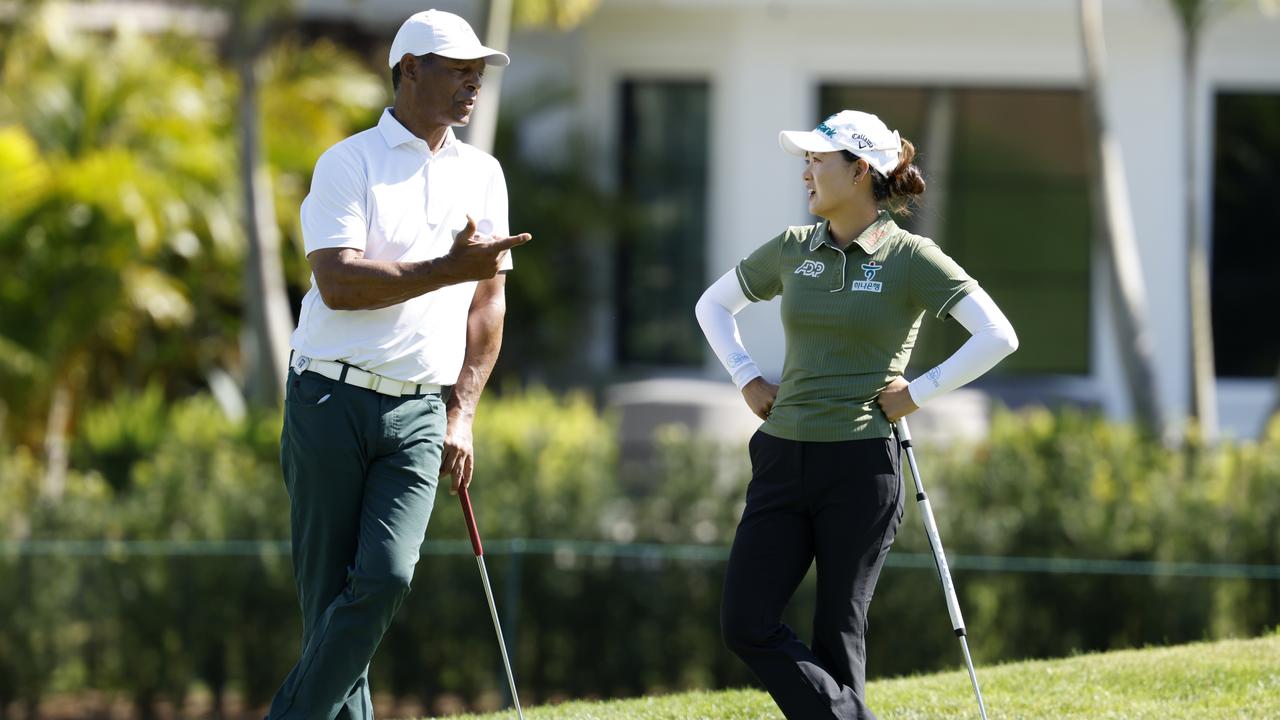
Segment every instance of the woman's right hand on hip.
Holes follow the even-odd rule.
[[[753,413],[763,420],[767,420],[777,396],[778,386],[765,380],[762,376],[758,376],[746,384],[741,390],[746,403]]]

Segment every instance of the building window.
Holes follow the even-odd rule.
[[[1274,311],[1280,304],[1280,212],[1274,193],[1280,186],[1280,93],[1221,93],[1216,95],[1213,180],[1211,275],[1212,315],[1216,374],[1227,377],[1274,377],[1280,364],[1280,334],[1275,331]]]
[[[632,218],[622,226],[616,253],[615,299],[617,311],[617,360],[623,366],[699,366],[704,360],[703,340],[692,309],[705,285],[706,210],[707,203],[709,86],[706,82],[626,81],[621,86],[620,185]]]
[[[979,281],[1010,319],[1020,338],[1020,350],[999,364],[996,372],[1011,374],[1090,374],[1090,252],[1092,233],[1088,166],[1092,133],[1087,129],[1081,93],[1073,90],[899,88],[826,85],[820,91],[821,116],[847,108],[873,112],[915,144],[928,187],[919,210],[899,222],[910,231],[929,235]],[[925,321],[910,366],[917,372],[941,362],[969,336],[957,322]]]

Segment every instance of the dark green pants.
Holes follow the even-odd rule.
[[[409,588],[435,497],[446,420],[440,395],[391,397],[306,372],[300,375],[289,371],[280,460],[291,505],[292,557],[303,622],[302,655],[273,699],[269,718],[307,720],[330,719],[369,720],[373,715],[367,676],[369,662]]]

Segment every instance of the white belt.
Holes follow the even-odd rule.
[[[340,362],[321,360],[295,354],[291,364],[293,371],[299,374],[305,371],[313,372],[325,377],[393,397],[408,395],[437,394],[441,393],[441,386],[437,384],[403,382],[363,370]],[[343,369],[347,371],[344,379]]]

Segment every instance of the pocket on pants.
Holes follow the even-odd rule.
[[[296,406],[318,406],[330,401],[337,385],[337,381],[312,372],[304,372],[300,375],[290,371],[288,377],[288,386],[286,396],[286,402]]]

